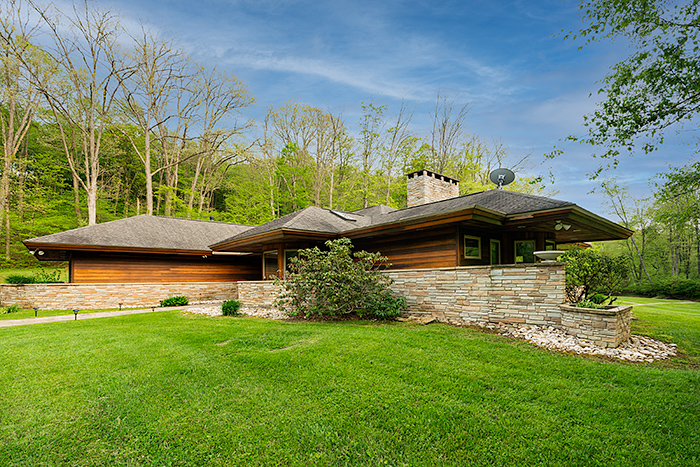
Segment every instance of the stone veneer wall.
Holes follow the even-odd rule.
[[[494,322],[517,324],[561,326],[561,312],[559,307],[564,301],[564,266],[560,262],[552,265],[543,266],[538,264],[460,267],[402,270],[397,270],[386,272],[394,281],[392,288],[397,294],[406,297],[409,315],[429,315],[443,321]]]
[[[236,283],[238,288],[238,299],[243,304],[247,306],[258,307],[273,307],[273,303],[275,299],[281,291],[281,287],[272,281],[242,281]]]
[[[631,314],[632,306],[622,306],[599,310],[587,309],[583,313],[580,308],[568,305],[561,305],[562,315],[562,326],[568,333],[580,338],[592,341],[604,347],[617,347],[631,336]]]
[[[423,172],[408,174],[413,177],[407,179],[407,206],[410,207],[453,198],[459,196],[459,186],[458,181],[426,170],[421,171]]]
[[[394,270],[386,272],[394,281],[392,288],[397,294],[406,297],[409,315],[431,316],[443,322],[462,323],[502,323],[516,325],[551,326],[604,347],[616,347],[630,337],[630,307],[623,307],[607,310],[585,310],[564,305],[565,273],[563,263],[540,263],[530,264],[440,268],[428,269]]]
[[[121,301],[123,307],[142,307],[158,305],[160,300],[177,295],[187,296],[192,304],[210,301],[220,301],[237,298],[237,285],[233,282],[208,282],[206,283],[139,283],[117,284],[50,284],[0,285],[0,305],[5,306],[16,304],[24,308],[55,309],[91,309],[118,308]]]

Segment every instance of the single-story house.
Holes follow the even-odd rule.
[[[388,257],[393,269],[524,263],[536,262],[533,251],[555,249],[557,244],[622,239],[628,238],[632,231],[569,202],[499,189],[495,189],[459,196],[459,181],[427,170],[420,170],[407,175],[408,208],[396,209],[382,205],[346,212],[312,206],[257,226],[253,226],[142,215],[25,240],[24,244],[40,260],[67,260],[70,264],[70,282],[81,283],[176,282],[203,282],[257,280],[280,274],[299,249],[320,245],[327,240],[342,237],[351,239],[357,250],[378,251]]]

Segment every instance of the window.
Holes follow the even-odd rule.
[[[521,241],[515,241],[515,263],[534,263],[535,261],[534,257],[535,245],[535,240],[525,240]]]
[[[481,257],[480,238],[472,236],[464,235],[464,258],[473,259],[480,259]]]
[[[546,240],[545,243],[545,250],[547,251],[556,250],[556,242],[553,240]]]
[[[501,264],[501,244],[499,240],[490,240],[490,264],[493,265]]]
[[[268,279],[272,276],[276,276],[278,273],[278,253],[277,249],[272,251],[268,251],[263,253],[263,278],[264,280]]]

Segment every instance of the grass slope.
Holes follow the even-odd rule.
[[[503,465],[696,465],[700,460],[700,371],[606,362],[551,353],[520,341],[442,325],[416,326],[403,324],[335,323],[286,323],[247,318],[210,318],[167,312],[0,329],[0,465]]]

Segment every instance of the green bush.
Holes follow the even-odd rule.
[[[604,294],[596,293],[588,297],[588,301],[592,302],[599,305],[604,303],[607,299],[607,298]]]
[[[326,241],[327,251],[322,251],[318,248],[300,250],[299,255],[290,260],[290,268],[285,281],[281,281],[283,291],[274,304],[291,316],[336,318],[353,314],[363,318],[391,319],[399,315],[405,308],[404,298],[394,296],[390,289],[391,279],[377,270],[386,263],[386,258],[377,253],[362,251],[351,254],[352,244],[348,238]]]
[[[240,314],[239,310],[241,306],[241,302],[237,300],[228,300],[223,302],[222,307],[222,314],[225,316],[235,316]]]
[[[669,279],[664,280],[657,279],[653,285],[646,281],[640,283],[630,284],[622,290],[623,292],[634,295],[639,295],[651,297],[658,296],[664,296],[679,299],[695,299],[700,298],[700,282],[696,279],[673,280]]]
[[[32,284],[36,282],[36,277],[31,275],[15,274],[10,274],[5,278],[5,282],[11,284]]]
[[[566,287],[565,291],[567,300],[571,303],[578,303],[584,301],[589,301],[602,303],[607,299],[611,304],[615,299],[614,295],[619,293],[627,272],[626,261],[625,257],[613,257],[588,249],[574,248],[561,255],[560,260],[566,263]],[[593,300],[590,299],[597,294],[603,295],[603,300],[597,297]]]
[[[583,300],[576,304],[577,307],[585,308],[598,309],[605,309],[606,307],[607,306],[601,303],[597,303],[592,300]]]
[[[61,279],[61,274],[60,270],[56,270],[52,272],[42,269],[35,276],[35,283],[58,283],[62,282]]]
[[[18,305],[14,304],[3,309],[2,314],[5,314],[16,313],[22,310],[20,308]]]
[[[189,302],[188,298],[185,296],[173,296],[175,297],[170,297],[163,300],[161,304],[162,307],[187,306]]]

